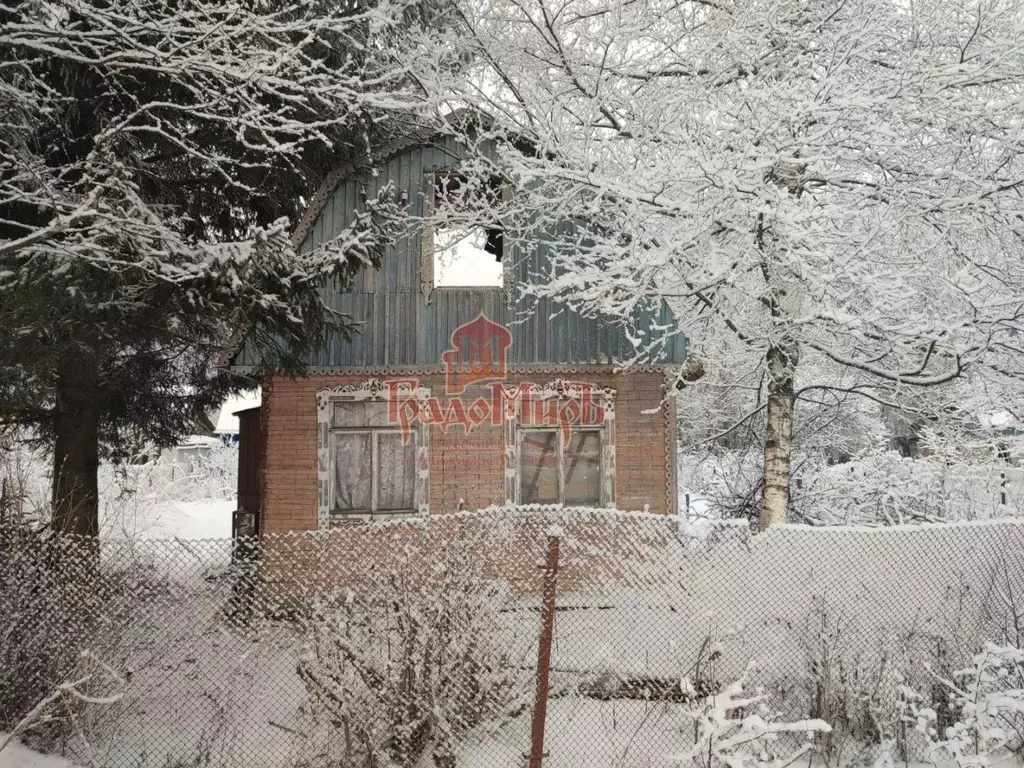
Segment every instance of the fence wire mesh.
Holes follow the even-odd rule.
[[[759,747],[767,758],[801,754],[828,766],[926,759],[930,741],[909,712],[929,709],[940,727],[957,718],[947,680],[989,642],[1018,647],[1024,612],[1024,525],[1015,521],[876,529],[787,527],[753,535],[745,525],[692,525],[676,518],[598,510],[498,509],[381,525],[355,524],[324,532],[267,535],[256,540],[88,541],[41,535],[8,523],[0,531],[0,728],[36,751],[61,753],[76,766],[250,766],[473,768],[527,765],[537,682],[544,562],[551,535],[560,541],[543,763],[548,768],[622,768],[715,763],[715,738],[758,731],[776,739]],[[776,732],[770,725],[815,720],[829,723],[830,733],[806,723]]]

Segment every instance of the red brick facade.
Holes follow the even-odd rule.
[[[366,375],[315,375],[293,379],[275,376],[264,379],[262,414],[265,440],[261,530],[266,533],[317,528],[317,390],[348,385],[358,386],[370,378]],[[652,513],[673,512],[675,505],[673,412],[664,401],[664,376],[657,371],[614,374],[605,372],[579,373],[509,374],[503,381],[509,385],[530,381],[540,386],[560,377],[615,389],[615,507],[624,510],[642,510],[646,505]],[[456,511],[460,505],[470,509],[505,503],[503,427],[485,423],[466,434],[460,425],[445,432],[438,426],[429,426],[429,505],[431,514]],[[419,383],[444,402],[445,379],[443,374],[419,376]],[[462,396],[466,403],[490,392],[487,384],[476,384]],[[377,378],[410,378],[380,374]]]

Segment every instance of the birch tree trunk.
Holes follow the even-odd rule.
[[[790,466],[792,446],[793,417],[795,402],[794,378],[800,349],[793,342],[769,346],[766,356],[768,372],[767,421],[764,449],[763,491],[760,527],[763,531],[772,525],[786,522],[790,503]]]
[[[93,537],[98,535],[99,408],[97,402],[98,373],[94,359],[88,355],[72,355],[68,354],[58,375],[52,500],[54,527],[62,533]]]

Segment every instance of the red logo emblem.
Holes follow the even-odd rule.
[[[460,395],[472,382],[504,380],[507,370],[507,351],[512,343],[511,333],[503,326],[492,321],[481,312],[476,319],[460,326],[453,331],[450,338],[451,347],[440,356],[446,368],[446,390],[449,395]]]

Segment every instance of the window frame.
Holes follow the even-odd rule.
[[[415,460],[414,475],[414,505],[412,509],[390,510],[373,510],[378,503],[379,478],[373,472],[379,440],[375,433],[402,434],[398,425],[335,427],[333,420],[335,403],[378,402],[386,405],[390,392],[387,382],[379,379],[370,379],[358,384],[318,390],[316,394],[317,410],[317,471],[318,475],[317,520],[319,529],[329,529],[333,523],[355,520],[374,521],[429,515],[429,428],[417,419],[410,427]],[[371,491],[371,509],[337,513],[334,508],[335,478],[335,435],[343,433],[356,434],[370,433]],[[398,388],[399,393],[423,401],[430,397],[430,389],[422,387],[413,388],[406,386]]]
[[[522,424],[521,399],[517,397],[518,385],[503,387],[503,401],[505,452],[505,498],[513,504],[522,504],[522,442],[524,434],[533,431],[556,431],[558,435],[558,504],[564,505],[564,460],[565,442],[559,425],[542,425]],[[570,434],[581,432],[598,432],[601,440],[600,491],[599,507],[614,508],[616,501],[616,460],[614,418],[615,412],[615,389],[592,386],[590,392],[596,404],[603,408],[604,418],[600,425],[590,425],[570,428]],[[531,401],[555,399],[560,400],[579,399],[581,392],[579,383],[559,379],[539,388],[532,388]],[[510,398],[515,404],[514,408],[508,405]]]
[[[566,476],[566,450],[568,446],[561,428],[557,426],[520,425],[517,428],[518,453],[520,457],[520,465],[517,474],[517,503],[566,504],[565,496]],[[553,502],[523,502],[523,484],[522,447],[524,438],[532,433],[547,432],[554,433],[556,437],[557,481],[557,500]],[[599,484],[599,499],[593,503],[600,507],[607,505],[604,480],[607,472],[605,465],[605,430],[603,426],[588,426],[570,429],[570,437],[582,433],[597,434],[600,441]]]
[[[512,227],[503,225],[502,250],[501,262],[502,268],[502,285],[458,286],[435,286],[435,206],[436,184],[439,176],[446,176],[459,172],[453,169],[437,169],[424,174],[420,191],[420,257],[419,261],[421,293],[425,301],[429,304],[434,291],[492,291],[501,290],[506,304],[511,304],[514,275],[513,257],[514,251],[509,242],[513,231]],[[508,201],[511,196],[511,187],[506,183],[502,183],[500,190],[502,201]]]
[[[401,429],[393,426],[373,426],[337,427],[331,426],[330,431],[331,470],[329,478],[328,499],[330,507],[329,512],[332,521],[350,519],[357,517],[371,517],[378,520],[383,516],[411,516],[416,514],[415,483],[415,475],[413,479],[413,501],[411,506],[394,509],[380,509],[380,475],[375,466],[378,462],[379,435],[401,435]],[[343,434],[356,435],[369,435],[370,467],[370,507],[366,509],[339,510],[334,503],[336,499],[337,480],[334,462],[337,451],[336,437]],[[415,462],[416,454],[414,442],[413,457]]]

